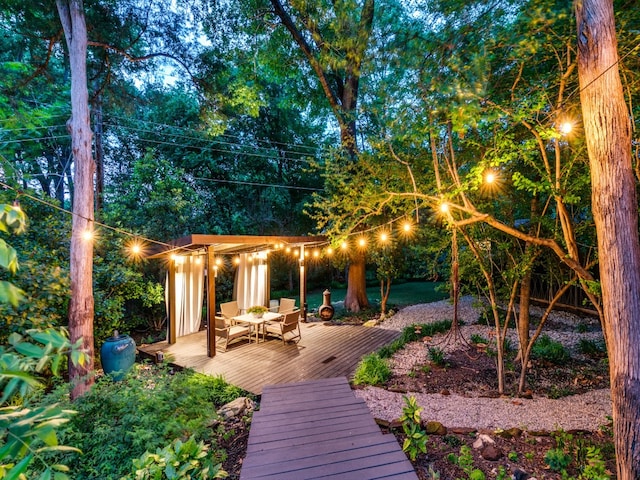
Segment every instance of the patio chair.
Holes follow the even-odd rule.
[[[285,314],[295,310],[295,299],[285,298],[281,298],[280,301],[278,312],[279,313]]]
[[[240,310],[237,301],[230,301],[232,302],[220,303],[220,311],[221,309],[220,315],[225,319],[229,320],[236,316],[240,314]]]
[[[298,342],[301,338],[301,332],[299,324],[299,317],[300,311],[298,310],[284,314],[284,318],[282,321],[266,323],[264,326],[264,335],[270,334],[282,338],[283,344],[286,344],[285,334],[290,332],[294,335],[288,339],[291,340],[297,339]],[[295,332],[297,329],[297,335]]]
[[[246,337],[250,344],[251,341],[251,335],[252,331],[251,326],[241,325],[231,325],[224,317],[216,316],[215,319],[215,335],[224,341],[223,352],[225,352],[229,343],[235,340]]]

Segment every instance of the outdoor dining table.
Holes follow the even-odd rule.
[[[256,344],[259,340],[259,331],[261,326],[264,333],[264,324],[269,321],[282,319],[282,314],[273,312],[265,312],[261,317],[257,317],[252,314],[244,314],[233,317],[233,321],[240,324],[244,323],[248,323],[252,325],[255,331],[256,337]]]

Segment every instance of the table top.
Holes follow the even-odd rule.
[[[233,317],[234,320],[239,322],[256,323],[261,323],[272,320],[278,319],[282,317],[282,314],[277,313],[273,312],[266,312],[263,316],[259,318],[255,317],[251,314],[244,314]]]

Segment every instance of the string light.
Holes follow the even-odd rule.
[[[573,129],[573,123],[569,121],[562,121],[559,126],[559,130],[563,135],[567,135],[570,134]]]
[[[320,254],[319,250],[315,249],[313,252],[313,256],[314,258],[318,258],[320,255]]]
[[[82,239],[86,241],[90,241],[93,240],[94,236],[93,232],[89,229],[87,229],[82,232]]]
[[[442,202],[440,205],[440,211],[443,213],[448,213],[449,211],[449,206],[447,202]]]
[[[348,245],[346,241],[343,241],[341,244],[341,249],[344,251],[348,249]]]
[[[496,176],[494,172],[493,171],[489,171],[485,174],[485,178],[484,179],[486,183],[491,184],[495,182],[496,178]]]
[[[411,232],[412,228],[412,226],[410,222],[405,222],[402,227],[404,232],[407,233]]]
[[[385,243],[389,240],[389,236],[387,232],[386,231],[382,231],[379,236],[379,239],[381,243]]]
[[[334,252],[333,248],[329,246],[330,247],[327,247],[326,251],[327,255],[332,255]]]
[[[362,248],[366,247],[367,243],[366,237],[362,236],[358,238],[358,245]]]

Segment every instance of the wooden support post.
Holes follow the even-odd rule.
[[[214,252],[214,247],[210,245],[207,248],[207,260],[206,264],[207,272],[207,301],[206,305],[207,325],[207,353],[208,357],[214,357],[216,354],[215,331],[216,296],[215,293],[215,278],[216,274]]]
[[[306,288],[306,281],[305,260],[305,256],[304,245],[300,245],[300,255],[299,259],[300,267],[300,300],[301,320],[306,323],[307,317],[307,311]]]
[[[176,268],[176,260],[171,258],[169,262],[168,295],[168,311],[167,334],[168,344],[176,344]]]

